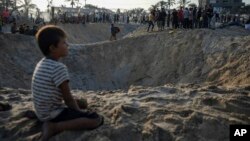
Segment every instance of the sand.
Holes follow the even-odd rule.
[[[69,56],[61,61],[68,66],[70,75],[72,92],[76,98],[87,98],[89,105],[89,109],[97,111],[105,117],[105,124],[97,130],[89,131],[66,131],[54,137],[50,141],[84,140],[89,141],[193,141],[201,140],[220,141],[229,141],[229,124],[250,124],[250,64],[250,36],[249,32],[237,27],[215,30],[202,29],[188,30],[175,30],[171,35],[169,31],[148,33],[144,32],[142,27],[120,40],[113,42],[106,41],[97,43],[85,44],[71,44]],[[13,106],[11,110],[0,112],[0,140],[10,141],[15,140],[36,140],[41,130],[41,123],[34,119],[27,119],[27,110],[33,110],[30,88],[30,82],[33,70],[37,62],[42,56],[33,38],[20,35],[0,35],[0,102],[6,102]]]
[[[106,24],[92,23],[93,24],[88,24],[84,25],[80,24],[73,24],[75,25],[69,24],[61,24],[57,25],[59,26],[65,30],[68,36],[68,40],[70,43],[79,44],[83,44],[100,42],[109,40],[111,35],[111,33],[110,24]],[[116,24],[114,25],[120,28],[120,33],[117,34],[117,38],[119,39],[126,35],[135,30],[140,26],[138,25],[120,24]]]
[[[89,91],[85,92],[75,90],[71,92],[77,97],[87,98],[90,109],[98,112],[105,116],[105,124],[97,130],[89,131],[66,131],[52,138],[50,141],[86,140],[91,141],[167,141],[172,141],[176,140],[181,141],[195,141],[200,140],[223,141],[229,140],[229,124],[250,124],[250,105],[249,101],[250,91],[249,87],[228,87],[202,86],[189,84],[174,86],[170,84],[168,85],[153,87],[131,86],[128,91],[121,90],[109,91]],[[17,140],[31,140],[39,136],[41,125],[37,120],[31,120],[23,116],[23,112],[32,109],[32,101],[30,91],[19,89],[11,89],[1,88],[0,93],[4,100],[9,101],[14,107],[11,111],[1,112],[0,121],[0,139],[8,141]]]
[[[100,42],[105,41],[110,39],[111,31],[110,27],[111,25],[107,23],[105,24],[96,23],[84,24],[60,24],[56,25],[64,29],[68,36],[68,42],[76,44],[84,44]],[[139,27],[139,25],[121,24],[116,24],[114,25],[120,28],[120,33],[117,34],[117,38],[119,39],[135,30]],[[11,25],[5,25],[3,28],[3,32],[6,33],[11,33]],[[30,25],[31,29],[33,26],[34,25]]]
[[[98,43],[86,44],[71,44],[69,56],[62,61],[68,66],[71,79],[71,87],[74,89],[89,90],[101,90],[126,89],[133,85],[154,86],[163,85],[167,83],[171,83],[175,84],[182,83],[211,84],[222,85],[242,85],[250,83],[250,67],[249,63],[250,59],[249,55],[250,51],[250,39],[249,32],[243,32],[240,27],[235,29],[212,30],[204,29],[200,29],[185,31],[176,31],[170,35],[168,31],[160,33],[144,33],[144,35],[134,36],[126,38],[113,42],[106,41]],[[31,77],[36,64],[42,57],[42,56],[33,38],[19,35],[0,35],[0,42],[1,48],[0,56],[1,66],[0,77],[1,79],[0,86],[4,87],[21,88],[30,89]]]

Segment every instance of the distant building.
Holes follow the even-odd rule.
[[[199,0],[199,6],[201,7],[205,7],[205,6],[210,4],[214,7],[219,8],[227,9],[231,11],[232,10],[240,8],[240,7],[245,5],[246,4],[241,1],[243,0]]]
[[[80,7],[76,8],[66,7],[51,7],[51,17],[53,18],[55,14],[64,13],[68,16],[78,16],[79,13],[81,15],[93,13],[104,12],[110,14],[114,13],[114,12],[108,9],[102,8],[90,8]]]

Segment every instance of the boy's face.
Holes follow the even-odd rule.
[[[61,38],[59,42],[56,47],[57,48],[54,48],[52,52],[55,54],[56,54],[56,56],[60,57],[64,57],[68,55],[68,45],[66,41],[66,38]]]

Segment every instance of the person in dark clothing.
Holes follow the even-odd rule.
[[[3,20],[2,16],[1,15],[0,13],[0,33],[2,33]]]
[[[185,8],[183,12],[184,18],[184,22],[183,26],[185,29],[188,28],[189,22],[189,12],[188,8]]]
[[[189,23],[188,28],[192,29],[193,27],[193,18],[194,20],[193,13],[193,8],[189,8]]]
[[[24,32],[25,35],[30,35],[30,27],[28,26],[26,26],[26,28]]]
[[[11,27],[11,33],[14,34],[17,32],[17,26],[15,22],[14,22],[12,26]]]
[[[25,30],[23,25],[20,25],[19,29],[19,33],[22,34],[24,34]]]
[[[205,9],[202,14],[203,19],[202,17],[203,21],[203,28],[208,28],[208,19],[207,14]]]
[[[220,21],[220,18],[219,13],[216,12],[215,15],[216,13],[216,22]]]
[[[202,27],[202,18],[201,20],[202,14],[202,9],[200,7],[197,13],[197,27],[200,28]]]
[[[206,14],[207,20],[208,24],[207,22],[208,26],[206,27],[210,28],[211,27],[210,24],[211,20],[213,16],[213,10],[211,6],[209,5],[206,10]]]
[[[198,28],[198,24],[197,15],[197,8],[196,6],[193,10],[193,22],[194,28]]]
[[[176,28],[174,29],[178,28],[178,13],[176,9],[174,9],[172,14],[173,20],[173,28]]]
[[[157,9],[155,13],[155,21],[157,25],[158,29],[158,31],[161,27],[161,19],[160,21],[161,17],[160,13],[161,15],[161,13],[159,9]]]
[[[38,30],[37,31],[37,26],[33,26],[33,29],[31,31],[31,35],[35,36]]]
[[[116,34],[120,32],[120,29],[119,28],[114,26],[114,24],[111,24],[111,34],[110,41],[117,40],[116,35]]]
[[[167,27],[170,27],[170,22],[171,16],[170,11],[168,11],[167,16]]]
[[[149,32],[151,26],[152,26],[151,31],[152,32],[154,28],[154,21],[155,19],[153,11],[151,11],[150,15],[149,13],[148,22],[148,27],[147,32]]]
[[[178,9],[178,15],[179,27],[182,28],[183,28],[184,20],[183,7],[180,7],[179,11]]]
[[[249,17],[245,24],[250,24],[250,15]]]
[[[167,14],[166,13],[165,9],[163,8],[162,7],[160,14],[161,26],[161,30],[164,30],[165,26],[165,22]]]

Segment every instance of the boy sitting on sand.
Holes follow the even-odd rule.
[[[36,114],[39,119],[44,122],[43,127],[42,140],[45,141],[54,135],[61,132],[66,130],[87,129],[94,129],[98,127],[103,124],[103,117],[99,115],[94,112],[85,112],[81,111],[78,105],[70,92],[69,84],[69,77],[67,67],[63,64],[57,61],[61,58],[64,57],[68,54],[68,45],[66,42],[66,35],[64,31],[58,27],[54,26],[45,26],[40,29],[36,35],[36,38],[40,49],[44,56],[36,66],[32,79],[32,93],[34,106]]]

